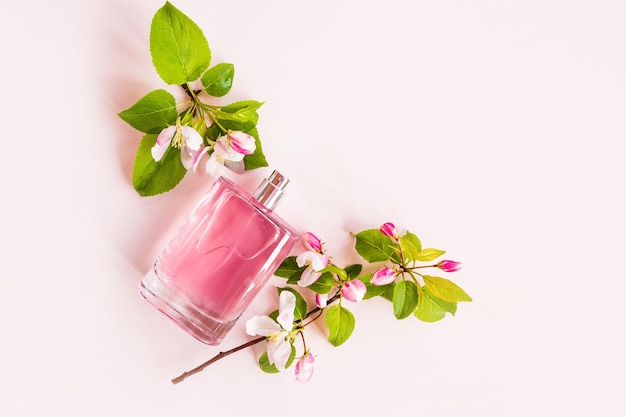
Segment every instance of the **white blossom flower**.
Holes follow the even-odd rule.
[[[199,158],[203,151],[203,140],[200,134],[193,128],[189,126],[182,126],[177,124],[176,126],[170,126],[162,130],[158,136],[155,144],[151,150],[152,156],[156,162],[161,160],[170,146],[180,149],[181,162],[186,169],[190,169]]]
[[[276,321],[268,316],[255,316],[248,320],[246,324],[246,330],[249,335],[253,335],[265,336],[268,340],[266,345],[269,363],[274,365],[280,371],[284,370],[291,354],[292,349],[291,336],[291,331],[293,330],[294,314],[296,299],[295,295],[289,291],[282,291],[279,298],[279,314]]]

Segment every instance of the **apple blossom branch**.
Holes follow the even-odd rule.
[[[267,339],[267,337],[263,336],[249,341],[226,351],[219,352],[219,353],[210,359],[196,367],[179,375],[171,380],[172,384],[177,384],[183,381],[187,378],[202,371],[212,364],[228,356],[237,352],[255,345]],[[316,307],[308,312],[305,317],[298,322],[302,322],[311,316],[323,310],[319,307]],[[338,293],[328,300],[328,304],[331,304],[340,298],[340,294]],[[307,325],[311,323],[321,316],[319,315],[307,323],[305,324]]]

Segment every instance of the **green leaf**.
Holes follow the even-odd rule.
[[[472,298],[461,288],[450,280],[444,278],[429,276],[423,276],[425,285],[434,296],[444,301],[453,302],[471,302]]]
[[[445,254],[445,251],[432,248],[428,248],[420,251],[417,256],[415,260],[422,261],[431,261],[435,259],[444,254]]]
[[[265,103],[254,100],[244,100],[240,101],[234,102],[222,107],[221,106],[221,110],[228,113],[235,113],[243,109],[250,111],[256,111]]]
[[[308,286],[307,288],[312,291],[321,294],[328,294],[332,289],[334,283],[334,279],[332,273],[326,272],[320,276],[316,282]]]
[[[214,113],[219,122],[225,129],[249,132],[254,129],[258,121],[258,113],[257,111],[264,103],[253,100],[245,100],[243,101],[235,102],[222,107],[218,110],[214,111]]]
[[[294,289],[285,287],[286,288],[278,288],[278,292],[279,296],[283,291],[288,291],[292,293],[296,298],[296,303],[294,311],[294,317],[296,320],[300,320],[304,318],[308,311],[308,307],[306,302],[300,293]]]
[[[375,285],[371,284],[371,278],[373,274],[369,273],[358,278],[366,285],[367,292],[364,296],[364,299],[369,299],[378,296],[384,295],[389,288],[393,288],[393,284],[379,285]]]
[[[289,284],[296,285],[300,279],[304,271],[307,267],[308,266],[303,266],[303,267],[296,271],[288,278],[287,283]]]
[[[280,372],[274,364],[270,364],[268,355],[266,349],[259,358],[258,364],[261,370],[267,373],[276,373]],[[296,350],[293,344],[291,346],[291,353],[289,358],[286,364],[286,368],[290,367],[294,361],[296,356]]]
[[[454,315],[457,309],[457,303],[453,303],[442,300],[433,295],[431,291],[425,285],[418,300],[418,304],[414,312],[415,317],[424,322],[435,322],[444,318],[446,313],[448,312]]]
[[[248,170],[255,169],[260,167],[264,167],[268,166],[268,163],[262,149],[262,145],[256,128],[254,128],[245,132],[249,134],[255,138],[255,143],[256,147],[254,153],[250,155],[246,155],[244,158],[245,169]]]
[[[209,69],[201,76],[201,81],[208,94],[215,97],[221,97],[227,94],[230,90],[232,86],[234,75],[234,65],[229,63],[220,63]]]
[[[405,257],[412,261],[417,261],[418,257],[421,250],[421,243],[418,237],[412,233],[406,231],[405,235],[401,236],[399,240],[403,250]]]
[[[383,298],[389,301],[389,302],[393,302],[393,296],[395,289],[396,282],[384,286],[386,287],[385,292],[380,296]]]
[[[394,314],[397,319],[403,319],[409,316],[416,308],[418,301],[417,287],[413,281],[402,280],[396,283],[393,293],[393,306]]]
[[[285,259],[277,269],[273,274],[278,277],[287,278],[287,284],[297,284],[302,274],[307,267],[308,266],[298,267],[296,260],[296,256],[290,256]]]
[[[282,262],[274,273],[275,276],[284,278],[288,278],[292,276],[295,272],[301,269],[297,264],[296,260],[296,256],[290,256],[286,258]]]
[[[150,36],[150,50],[154,67],[159,75],[166,83],[180,85],[197,79],[210,66],[211,54],[208,43],[201,29],[188,17],[167,1],[164,6],[156,12],[151,23]]]
[[[377,229],[369,229],[358,233],[355,236],[356,240],[355,244],[355,248],[359,255],[369,262],[381,262],[391,260],[396,263],[400,263],[400,259],[397,253],[394,249],[398,249],[398,245],[389,237],[383,234]]]
[[[180,159],[180,150],[176,148],[169,148],[164,156],[159,162],[155,162],[151,153],[151,149],[156,142],[157,134],[145,134],[141,142],[136,157],[133,172],[132,182],[134,187],[141,196],[151,196],[163,193],[172,189],[180,182],[185,175],[187,171],[183,166]]]
[[[259,358],[258,363],[261,370],[267,373],[277,373],[280,371],[272,364],[270,364],[268,354],[266,349],[261,356]]]
[[[402,242],[403,241],[407,241],[411,243],[418,251],[422,251],[422,247],[421,242],[417,235],[414,234],[408,231],[401,237]]]
[[[332,264],[328,264],[328,266],[321,270],[322,273],[327,272],[338,275],[344,280],[346,280],[348,276],[345,270],[336,266]]]
[[[354,264],[345,268],[345,272],[346,272],[349,279],[351,280],[356,278],[361,273],[362,269],[362,265],[360,264]]]
[[[207,127],[205,136],[209,139],[216,142],[223,133],[222,130],[217,124],[218,123],[212,123],[211,125]]]
[[[327,308],[326,315],[326,322],[329,329],[329,334],[328,339],[331,344],[336,347],[344,343],[351,335],[355,326],[355,319],[353,314],[339,304],[337,304]]]
[[[158,133],[167,126],[174,124],[178,115],[174,96],[163,89],[159,89],[151,92],[146,95],[129,108],[119,113],[118,116],[134,128],[145,133]]]

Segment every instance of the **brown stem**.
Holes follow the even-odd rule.
[[[266,336],[264,336],[252,340],[229,350],[228,351],[220,352],[216,355],[207,361],[189,371],[183,373],[170,381],[174,384],[178,384],[190,376],[200,372],[210,365],[232,354],[266,340]],[[307,313],[305,317],[301,321],[322,310],[318,307],[317,307]],[[340,298],[340,294],[338,293],[328,300],[328,305]]]
[[[185,84],[181,84],[181,86],[184,90],[189,96],[192,100],[195,98],[190,89],[187,83],[183,83]]]
[[[189,371],[185,372],[177,377],[172,379],[171,381],[173,384],[177,384],[181,382],[188,377],[195,374],[200,372],[210,365],[225,357],[265,340],[267,338],[263,336],[245,343],[227,351],[221,352],[214,356],[214,357],[193,369]]]

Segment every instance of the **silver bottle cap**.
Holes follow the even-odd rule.
[[[263,180],[253,195],[256,200],[270,210],[274,209],[277,204],[284,194],[284,189],[290,180],[277,171],[274,170],[268,178]]]

